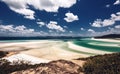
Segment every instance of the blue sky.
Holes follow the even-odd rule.
[[[109,34],[120,34],[120,0],[0,0],[0,36],[49,36],[47,35],[52,36],[97,36]]]

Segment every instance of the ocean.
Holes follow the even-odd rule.
[[[79,40],[74,40],[74,43],[77,45],[89,48],[97,50],[107,51],[112,52],[120,52],[120,42],[112,42],[100,41],[89,39],[81,39]]]

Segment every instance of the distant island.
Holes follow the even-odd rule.
[[[120,38],[120,34],[107,34],[109,35],[97,36],[94,38]]]

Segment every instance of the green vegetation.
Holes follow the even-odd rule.
[[[0,51],[0,58],[4,57],[4,55],[5,57],[7,53],[8,55],[8,52]]]
[[[31,65],[27,62],[22,61],[10,63],[9,61],[4,59],[0,59],[0,74],[8,74],[15,71],[23,70],[28,69],[34,67]]]
[[[8,61],[4,59],[1,59],[0,62],[0,74],[12,74],[10,73],[15,74],[30,74],[28,73],[33,74],[77,74],[81,72],[82,68],[78,65],[69,61],[61,60],[54,61],[47,63],[43,63],[34,65],[30,65],[30,64],[23,61],[15,62],[12,64]]]
[[[83,67],[83,70],[85,74],[120,74],[120,53],[115,53],[113,54],[107,54],[102,56],[98,55],[99,56],[90,57],[82,60],[86,60],[86,62]]]
[[[70,61],[62,60],[53,61],[48,63],[44,63],[33,65],[32,66],[29,62],[21,61],[11,63],[8,61],[4,59],[0,59],[0,74],[8,74],[12,73],[19,74],[19,73],[24,74],[32,73],[34,74],[38,73],[39,74],[57,74],[55,73],[60,74],[78,74],[82,73],[89,74],[120,74],[120,53],[115,53],[111,54],[99,55],[86,58],[80,58],[76,60],[84,60],[85,62],[85,63],[82,68],[78,65]]]

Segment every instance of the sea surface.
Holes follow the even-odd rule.
[[[7,43],[22,42],[28,42],[42,40],[62,40],[66,42],[68,41],[72,41],[74,44],[84,47],[96,50],[99,50],[111,52],[120,52],[120,42],[112,42],[100,41],[94,40],[90,38],[75,38],[69,39],[71,38],[67,39],[63,38],[64,39],[52,39],[42,38],[38,39],[40,38],[34,38],[36,39],[32,38],[34,39],[24,38],[22,41],[22,38],[6,38],[8,39],[5,38],[4,40],[4,38],[0,40],[0,43]]]
[[[112,52],[120,52],[120,42],[112,42],[100,41],[89,39],[80,39],[78,40],[74,40],[74,43],[77,45],[89,48],[97,50],[100,50]]]

